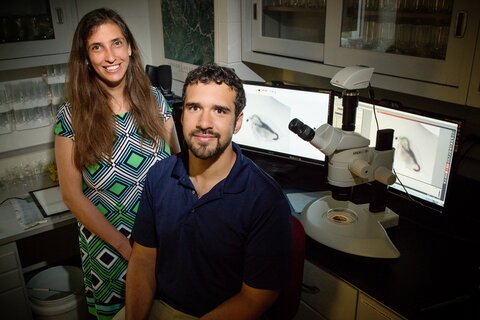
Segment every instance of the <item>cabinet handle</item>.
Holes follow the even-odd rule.
[[[303,283],[302,284],[302,290],[304,293],[311,294],[316,294],[320,292],[319,288],[313,285],[311,286],[307,285]]]
[[[256,20],[257,20],[257,3],[254,3],[253,6],[253,19]]]
[[[57,8],[55,9],[57,18],[57,24],[62,24],[64,23],[64,19],[63,10],[62,8]]]
[[[459,38],[463,38],[464,37],[467,23],[467,12],[462,10],[457,13],[456,21],[455,36],[455,37]]]

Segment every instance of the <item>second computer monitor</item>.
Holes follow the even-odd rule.
[[[460,127],[460,122],[429,113],[418,113],[375,104],[376,115],[380,129],[394,128],[394,138],[393,145],[395,149],[394,164],[393,166],[399,180],[391,187],[403,193],[405,188],[409,194],[430,204],[434,208],[441,211],[445,204],[446,196],[454,154],[457,146]],[[370,140],[370,147],[375,145],[377,127],[374,112],[373,103],[367,99],[362,98],[358,105],[356,116],[356,131]],[[342,124],[342,99],[336,95],[333,101],[333,126],[341,128]]]

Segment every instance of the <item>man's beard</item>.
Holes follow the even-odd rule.
[[[200,159],[204,160],[211,159],[217,157],[222,154],[231,142],[231,138],[223,144],[220,141],[220,134],[214,132],[209,130],[203,131],[205,130],[195,130],[189,133],[189,139],[185,139],[189,150],[191,151],[194,156]],[[209,148],[209,144],[205,143],[197,143],[197,147],[191,142],[193,135],[200,133],[203,134],[208,134],[215,137],[217,140],[216,146]]]

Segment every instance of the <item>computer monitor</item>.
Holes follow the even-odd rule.
[[[395,149],[394,162],[393,166],[398,178],[395,184],[389,190],[406,195],[405,188],[410,196],[424,204],[440,212],[444,212],[445,203],[452,165],[458,145],[461,122],[453,119],[449,119],[432,113],[420,112],[404,108],[396,108],[389,102],[381,102],[375,101],[375,108],[380,130],[388,128],[394,129],[394,138],[393,145]],[[373,110],[373,102],[369,99],[360,97],[356,115],[355,131],[362,135],[370,140],[370,147],[375,145],[377,128]],[[333,94],[333,117],[332,122],[333,126],[341,128],[342,124],[342,100],[339,94]]]
[[[246,105],[244,110],[243,122],[241,130],[233,136],[233,141],[245,150],[282,158],[325,166],[325,155],[310,144],[303,141],[295,134],[288,129],[288,124],[293,118],[297,118],[312,128],[316,128],[329,121],[330,92],[313,88],[290,86],[276,86],[255,82],[245,82],[244,87],[246,98]]]

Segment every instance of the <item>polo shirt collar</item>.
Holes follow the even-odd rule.
[[[249,160],[242,153],[239,146],[235,143],[232,142],[232,146],[233,150],[236,154],[236,159],[234,165],[226,178],[218,184],[222,190],[223,188],[223,193],[233,193],[231,194],[239,193],[245,190],[248,178],[248,169],[247,171]],[[194,189],[194,187],[187,173],[187,166],[184,162],[184,157],[179,153],[177,156],[176,162],[172,171],[172,177],[178,179],[179,183],[189,188]]]

